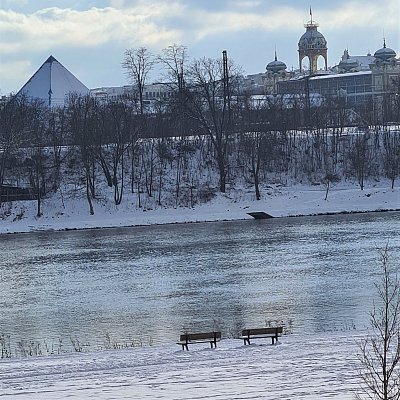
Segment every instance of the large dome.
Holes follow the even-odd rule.
[[[323,35],[317,30],[317,24],[309,24],[306,26],[307,30],[301,37],[298,44],[299,50],[322,49],[327,49],[327,42]]]
[[[383,48],[382,48],[378,50],[374,53],[374,57],[382,61],[387,61],[392,58],[395,58],[396,56],[396,52],[392,49],[386,47],[386,44],[384,40],[384,43]]]

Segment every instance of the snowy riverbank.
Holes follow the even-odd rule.
[[[44,200],[42,206],[43,214],[40,218],[36,217],[36,201],[28,201],[2,204],[0,211],[0,234],[9,233],[50,230],[80,229],[179,223],[202,222],[228,220],[253,219],[246,213],[261,211],[275,217],[352,212],[364,212],[400,209],[400,188],[391,189],[388,181],[367,184],[362,192],[358,185],[344,184],[337,185],[329,191],[327,200],[325,200],[325,188],[321,186],[297,186],[293,187],[279,186],[271,186],[264,190],[262,200],[256,201],[252,190],[237,190],[224,195],[220,194],[209,202],[190,208],[171,208],[157,207],[147,201],[142,208],[138,208],[129,197],[125,196],[121,205],[115,206],[110,198],[104,196],[94,204],[95,215],[89,215],[86,199],[66,196]]]
[[[0,398],[6,400],[60,400],[69,399],[80,400],[155,399],[175,400],[216,399],[221,400],[244,399],[270,400],[274,399],[319,400],[323,398],[334,400],[349,400],[354,398],[354,392],[359,386],[357,375],[357,344],[367,332],[344,331],[340,332],[324,332],[312,335],[290,335],[282,337],[279,344],[272,346],[269,340],[259,340],[250,346],[244,346],[241,340],[228,339],[220,341],[218,349],[212,350],[205,344],[192,345],[189,352],[183,351],[175,344],[160,346],[105,351],[90,353],[76,353],[19,359],[0,360]]]

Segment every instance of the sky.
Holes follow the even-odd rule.
[[[298,67],[298,41],[305,30],[304,25],[310,18],[310,5],[314,20],[319,23],[319,30],[325,37],[328,43],[328,65],[337,65],[346,47],[351,55],[365,55],[382,47],[384,36],[388,47],[400,53],[400,2],[396,0],[343,0],[327,1],[279,0],[98,0],[0,0],[0,95],[18,91],[51,54],[88,87],[121,86],[129,83],[121,65],[124,50],[145,47],[153,54],[159,54],[162,49],[174,44],[186,46],[190,59],[205,57],[220,58],[223,50],[248,74],[263,72],[267,64],[274,59],[275,47],[279,59],[285,62],[289,69]],[[149,80],[157,81],[160,74],[154,71]]]

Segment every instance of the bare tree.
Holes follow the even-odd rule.
[[[128,77],[134,86],[137,91],[139,98],[139,105],[140,115],[144,115],[144,90],[146,82],[148,75],[154,66],[155,62],[156,62],[154,57],[149,51],[149,50],[143,47],[135,49],[127,49],[124,53],[124,57],[122,62],[122,66],[125,70]]]
[[[83,167],[86,190],[86,196],[89,206],[90,215],[94,215],[93,200],[95,197],[95,179],[96,175],[95,162],[95,140],[97,128],[97,124],[95,111],[96,101],[89,96],[80,97],[78,96],[73,96],[69,99],[68,110],[68,123],[70,132],[79,151],[80,157]]]
[[[22,96],[19,96],[12,99],[0,107],[0,186],[2,186],[5,179],[7,178],[6,171],[14,152],[23,144],[26,131],[29,125],[29,120],[27,117],[29,104],[26,97]]]
[[[349,152],[349,159],[356,174],[358,182],[362,191],[364,189],[365,179],[371,167],[371,152],[368,144],[369,140],[369,133],[363,133],[355,136],[352,146]]]
[[[268,105],[266,100],[254,104],[249,98],[245,103],[246,106],[242,108],[241,120],[243,133],[239,137],[240,164],[243,166],[245,176],[250,172],[251,179],[254,183],[256,199],[261,200],[260,183],[260,175],[262,170],[270,161],[273,157],[275,142],[275,137],[271,131],[271,125],[269,119]]]
[[[112,183],[114,187],[114,200],[116,205],[121,204],[124,189],[125,161],[126,153],[130,144],[130,132],[134,129],[132,121],[132,116],[129,107],[129,103],[120,100],[115,102],[109,102],[106,107],[108,111],[107,113],[109,122],[109,131],[112,136],[112,142],[108,147],[108,151],[111,155],[112,161]]]
[[[175,123],[174,130],[175,128],[175,133],[182,137],[186,134],[187,124],[186,119],[186,115],[184,111],[184,97],[185,75],[187,68],[188,57],[187,54],[187,50],[186,46],[174,44],[162,50],[162,54],[159,58],[159,62],[165,69],[166,77],[172,93],[175,93],[173,100],[168,102],[172,121]]]
[[[26,130],[30,137],[30,145],[27,149],[27,158],[25,162],[28,172],[30,184],[36,198],[37,204],[37,217],[41,217],[42,213],[42,199],[46,192],[46,162],[47,156],[44,148],[46,145],[46,139],[45,135],[47,130],[47,109],[45,105],[39,101],[34,101],[29,104],[27,111],[27,117],[29,121],[29,130]]]
[[[383,164],[386,177],[391,180],[391,188],[394,188],[395,179],[399,177],[400,173],[400,136],[398,132],[389,130],[384,132],[383,137],[384,150],[383,159]]]
[[[162,54],[159,58],[159,62],[165,67],[168,81],[172,83],[177,87],[182,74],[183,74],[186,67],[188,57],[187,54],[187,48],[182,45],[173,44],[162,50]]]
[[[340,182],[340,177],[336,174],[332,172],[328,171],[327,171],[325,175],[322,180],[322,181],[324,184],[326,189],[325,193],[325,197],[324,200],[326,201],[328,197],[328,192],[329,194],[330,187],[336,183]]]
[[[370,314],[370,321],[372,330],[372,334],[365,339],[361,341],[358,357],[361,365],[360,374],[362,385],[362,393],[357,394],[357,399],[386,400],[396,400],[400,399],[400,371],[399,367],[400,355],[400,282],[395,271],[390,268],[389,259],[389,250],[387,245],[381,252],[381,260],[382,276],[380,281],[375,285],[378,297],[378,304],[375,304]]]
[[[234,63],[227,60],[226,54],[224,51],[224,59],[219,59],[203,58],[192,63],[189,69],[190,89],[185,90],[185,98],[189,117],[197,124],[197,133],[208,135],[213,145],[215,152],[215,160],[217,164],[219,175],[219,184],[221,193],[226,191],[226,183],[229,165],[228,157],[229,143],[233,135],[234,108],[239,109],[238,100],[238,94],[239,69]]]
[[[61,181],[61,168],[63,160],[62,155],[62,148],[65,143],[64,143],[67,128],[66,125],[67,124],[66,117],[66,109],[65,107],[48,110],[48,133],[49,139],[52,149],[53,168],[52,179],[52,191],[55,193],[59,189]]]

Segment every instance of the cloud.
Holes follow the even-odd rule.
[[[303,25],[309,18],[309,2],[294,0],[284,0],[277,2],[269,0],[76,0],[69,2],[62,0],[1,0],[9,9],[4,6],[0,8],[0,54],[1,80],[4,91],[5,83],[12,87],[15,81],[10,70],[22,80],[26,78],[29,67],[28,59],[35,64],[52,53],[68,57],[74,68],[93,59],[105,69],[111,64],[120,69],[120,58],[125,48],[145,46],[155,53],[174,43],[185,45],[195,57],[211,56],[225,47],[248,68],[255,70],[265,63],[263,51],[273,53],[274,45],[278,47],[280,56],[288,65],[297,63],[297,41],[304,31]],[[320,2],[313,10],[313,18],[320,23],[320,30],[327,38],[331,57],[336,58],[347,45],[355,51],[379,48],[384,34],[387,39],[388,46],[396,49],[400,48],[399,24],[400,3],[396,0],[386,0],[385,7],[373,0],[338,0],[334,2]],[[88,75],[99,76],[100,72],[91,71]],[[66,2],[74,8],[64,8]],[[18,60],[20,64],[13,64],[11,60]],[[116,74],[107,71],[107,77]]]
[[[20,60],[5,62],[2,61],[0,64],[0,78],[1,76],[0,85],[0,94],[8,94],[8,86],[4,92],[4,82],[10,87],[20,87],[20,76],[28,76],[31,70],[31,62],[28,60]]]
[[[256,0],[231,0],[236,7],[227,7],[225,11],[208,9],[201,6],[202,2],[166,1],[138,1],[110,0],[114,7],[92,8],[85,10],[75,10],[67,8],[50,7],[29,14],[0,10],[0,52],[4,54],[16,53],[26,49],[43,51],[54,47],[93,47],[113,42],[126,43],[126,47],[135,47],[142,46],[158,49],[183,40],[190,46],[191,42],[201,41],[219,34],[246,31],[275,32],[297,30],[308,16],[306,11],[287,6],[275,6],[261,13],[254,9],[260,2]],[[396,12],[388,13],[386,10],[398,8],[396,0],[389,0],[390,6],[384,8],[374,2],[353,1],[335,8],[317,10],[316,17],[322,24],[322,30],[337,30],[368,26],[372,29],[397,29],[399,21]]]
[[[260,0],[232,0],[227,3],[229,5],[228,6],[236,8],[242,8],[246,9],[259,7],[262,3]]]
[[[400,20],[400,3],[396,0],[388,0],[383,8],[380,2],[364,2],[354,1],[344,4],[339,8],[327,10],[321,10],[318,14],[318,20],[328,29],[336,30],[343,29],[351,30],[355,28],[362,28],[379,29],[382,31],[385,29],[392,29],[398,31]]]
[[[163,16],[168,15],[168,11],[158,7],[154,10],[138,8],[124,11],[109,7],[101,9],[97,8],[81,11],[53,7],[44,9],[28,15],[11,11],[0,10],[0,52],[4,54],[17,53],[25,49],[34,50],[45,50],[50,48],[66,46],[73,47],[80,47],[84,46],[91,47],[114,41],[125,42],[129,45],[139,43],[143,46],[165,46],[180,39],[180,33],[173,28],[166,28],[157,21]]]

